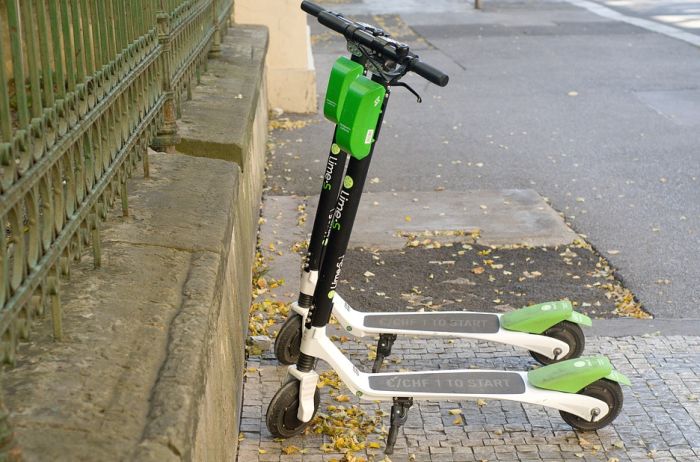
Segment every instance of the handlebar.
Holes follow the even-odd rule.
[[[319,23],[343,35],[346,39],[367,47],[378,53],[399,63],[407,65],[407,69],[435,84],[442,87],[446,86],[449,80],[449,76],[437,69],[419,60],[418,56],[412,53],[398,53],[395,42],[381,37],[377,37],[366,31],[362,25],[349,20],[340,15],[324,9],[320,6],[305,0],[301,4],[301,9],[307,13],[318,18]]]
[[[313,16],[317,17],[320,13],[324,11],[324,9],[320,6],[311,2],[307,1],[302,1],[301,8],[303,11]]]

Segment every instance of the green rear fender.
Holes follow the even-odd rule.
[[[500,319],[501,325],[504,329],[514,331],[537,334],[541,334],[548,329],[562,321],[569,321],[586,326],[592,326],[592,321],[588,316],[574,311],[570,301],[565,300],[538,304],[526,307],[504,314]]]
[[[536,369],[528,372],[528,381],[532,386],[543,389],[572,393],[576,393],[597,380],[605,378],[626,385],[631,385],[630,380],[624,375],[614,369],[608,358],[600,356],[571,359]]]

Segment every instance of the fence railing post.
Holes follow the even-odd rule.
[[[209,51],[210,56],[219,54],[221,50],[221,33],[219,21],[219,5],[222,0],[213,0],[212,5],[212,20],[214,31],[212,45]]]
[[[160,11],[157,14],[158,39],[162,49],[160,60],[162,65],[161,69],[163,78],[162,82],[163,92],[165,99],[163,107],[163,121],[156,135],[150,144],[155,150],[170,153],[175,153],[175,146],[180,140],[178,135],[176,122],[177,116],[175,97],[175,90],[172,83],[172,42],[170,16],[168,12]]]

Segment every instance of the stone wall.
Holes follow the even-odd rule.
[[[219,56],[212,60],[192,101],[183,104],[183,154],[150,153],[151,177],[145,179],[139,171],[129,182],[129,216],[114,209],[102,230],[102,267],[95,270],[89,255],[71,269],[70,282],[63,284],[64,341],[52,341],[50,319],[39,319],[32,341],[20,344],[17,367],[3,373],[2,382],[17,446],[26,460],[100,460],[235,460],[244,367],[244,346],[251,292],[251,277],[265,161],[267,126],[267,96],[263,79],[267,34],[263,27],[236,27],[230,29]],[[214,88],[221,105],[211,105],[202,97]]]

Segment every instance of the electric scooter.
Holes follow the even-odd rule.
[[[527,349],[535,360],[544,365],[581,356],[585,347],[585,337],[580,326],[591,326],[590,318],[575,311],[569,301],[557,301],[538,304],[503,314],[464,311],[428,312],[369,313],[355,310],[336,292],[332,300],[334,317],[346,332],[359,337],[379,334],[376,357],[371,372],[379,372],[385,358],[390,355],[393,344],[399,334],[404,335],[467,338],[507,344]],[[324,106],[324,115],[336,125],[324,175],[323,182],[308,248],[302,271],[298,301],[292,304],[289,317],[281,327],[275,341],[275,355],[282,364],[290,365],[298,361],[302,329],[311,307],[330,225],[343,181],[347,154],[337,143],[338,126],[349,87],[373,65],[356,45],[350,42],[352,59],[341,57],[334,63],[329,79]],[[379,28],[356,22],[354,26],[373,36],[390,41],[387,34]],[[406,87],[420,99],[416,92],[406,84],[394,78],[388,85]],[[391,41],[400,53],[407,53],[407,45]]]
[[[465,370],[383,373],[362,373],[350,362],[327,335],[326,328],[333,310],[335,292],[373,151],[393,86],[407,73],[411,71],[440,86],[447,85],[448,76],[423,62],[404,44],[367,32],[363,26],[307,1],[302,1],[302,10],[317,17],[321,24],[345,36],[352,52],[360,54],[365,60],[372,77],[359,76],[350,83],[336,131],[336,144],[351,156],[334,211],[325,244],[326,248],[308,314],[304,322],[298,362],[289,367],[287,380],[270,402],[266,415],[266,426],[273,436],[287,438],[303,432],[310,424],[319,407],[318,374],[315,370],[318,359],[327,362],[353,394],[361,399],[392,401],[390,427],[385,452],[391,455],[400,428],[406,421],[409,409],[415,399],[433,400],[501,399],[541,405],[557,409],[568,424],[578,430],[595,430],[610,424],[621,411],[623,400],[621,384],[630,385],[629,379],[613,369],[609,360],[602,356],[567,360],[527,372],[513,372],[493,370]]]

